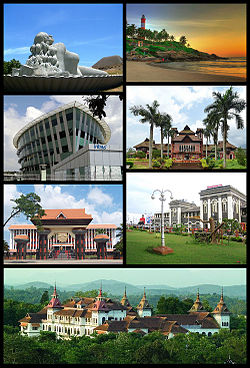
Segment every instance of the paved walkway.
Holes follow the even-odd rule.
[[[94,264],[98,265],[103,264],[123,264],[123,260],[117,259],[114,260],[110,259],[98,260],[94,259],[76,260],[69,260],[65,259],[61,260],[48,259],[46,260],[4,260],[4,264],[21,265],[25,264],[26,265],[32,265],[36,264],[41,265],[39,264],[54,265],[58,265],[56,264],[65,265],[69,264],[72,265],[77,265]]]

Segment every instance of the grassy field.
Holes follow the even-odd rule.
[[[165,245],[171,247],[174,251],[174,253],[164,256],[152,253],[152,248],[155,247],[160,246],[161,242],[160,238],[156,238],[155,234],[134,230],[135,231],[125,233],[127,237],[126,248],[126,260],[127,264],[246,264],[246,244],[230,241],[228,246],[227,244],[227,240],[223,240],[223,245],[219,244],[214,244],[198,243],[190,236],[183,236],[171,234],[165,234]]]

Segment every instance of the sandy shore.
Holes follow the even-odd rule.
[[[246,79],[238,77],[214,74],[213,75],[207,74],[198,73],[181,70],[166,69],[165,67],[155,66],[149,65],[148,63],[144,62],[127,61],[126,64],[127,74],[126,78],[127,82],[211,82],[224,82],[228,83],[233,82],[246,82]]]

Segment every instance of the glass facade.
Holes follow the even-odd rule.
[[[17,141],[16,147],[17,147],[18,162],[20,163],[23,174],[33,174],[35,175],[40,174],[40,165],[46,166],[47,174],[50,174],[52,166],[60,162],[88,144],[105,143],[109,140],[105,134],[105,128],[109,130],[107,124],[103,122],[102,123],[80,108],[73,106],[57,112],[52,113],[44,118],[42,117],[36,123],[21,134]]]

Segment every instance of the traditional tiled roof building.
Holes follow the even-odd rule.
[[[221,328],[230,328],[230,313],[224,301],[222,292],[221,298],[217,306],[212,313],[205,311],[200,300],[199,291],[193,306],[187,314],[174,314],[156,315],[152,316],[152,309],[147,299],[145,291],[141,300],[137,307],[137,312],[134,311],[129,302],[125,291],[123,298],[120,302],[103,297],[101,287],[97,298],[73,298],[63,306],[60,301],[55,287],[50,301],[47,306],[37,313],[28,313],[25,317],[20,320],[21,333],[30,337],[39,335],[40,331],[50,331],[55,332],[58,338],[69,338],[73,336],[90,336],[94,331],[98,334],[126,332],[134,332],[144,335],[154,331],[159,331],[169,339],[179,333],[195,332],[206,335],[211,335],[216,332]]]

